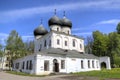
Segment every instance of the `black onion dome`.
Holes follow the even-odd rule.
[[[55,15],[56,16],[51,17],[48,22],[49,26],[54,25],[60,25],[61,27],[62,24],[60,18]]]
[[[72,22],[68,19],[65,17],[61,20],[62,22],[62,26],[66,26],[71,28],[72,26]]]
[[[44,35],[49,32],[41,25],[35,29],[34,32],[34,36],[40,35]]]

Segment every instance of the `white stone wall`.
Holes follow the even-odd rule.
[[[41,37],[40,39],[35,39],[35,50],[34,48],[35,53],[40,52],[40,48],[41,50],[46,49],[53,47],[51,48],[58,48],[72,50],[76,50],[80,52],[84,52],[84,40],[82,39],[67,35],[54,33],[55,32],[48,32],[50,33],[46,35]],[[60,41],[60,45],[57,44],[57,39],[61,40]],[[73,47],[73,40],[75,40],[75,47]],[[44,45],[45,39],[46,41],[46,48]],[[67,41],[67,46],[65,46],[65,41]],[[51,39],[51,46],[49,46],[50,42]],[[81,49],[80,47],[80,43],[82,47]],[[40,46],[41,44],[41,48]]]
[[[80,58],[82,59],[78,58],[67,58],[66,66],[67,68],[67,73],[76,72],[82,72],[96,70],[100,70],[100,65],[98,65],[100,64],[96,65],[96,61],[100,62],[98,61],[100,60],[94,59],[84,59]],[[90,64],[90,68],[88,68],[88,60],[90,60]],[[83,62],[83,68],[81,68],[81,59]],[[92,62],[91,61],[94,61],[94,67],[92,67]],[[98,66],[98,67],[97,68],[97,66]]]
[[[58,31],[61,32],[61,26],[57,25],[52,25],[51,24],[50,29],[54,31]]]
[[[100,65],[101,65],[102,62],[105,62],[106,66],[107,69],[111,69],[110,61],[110,57],[104,56],[106,57],[100,57]],[[100,67],[101,67],[102,66],[100,66]]]
[[[53,33],[52,38],[52,47],[55,48],[59,48],[71,50],[76,50],[80,52],[84,52],[84,41],[85,40],[81,39],[71,36],[67,35],[69,36],[63,34],[59,34]],[[60,45],[57,45],[57,39],[61,40],[60,41]],[[75,47],[73,47],[73,40],[75,40]],[[66,47],[65,45],[65,40],[68,42]],[[82,48],[80,48],[80,43],[82,46]]]
[[[24,72],[32,74],[35,74],[36,68],[36,62],[35,55],[30,55],[22,58],[16,59],[18,60],[13,61],[14,66],[13,70],[20,71],[20,69],[23,73]],[[29,61],[32,60],[32,66],[33,64],[32,69],[33,70],[26,69],[27,60],[28,61]],[[17,70],[15,67],[16,63],[19,63],[19,68]],[[24,69],[22,69],[23,61],[25,62],[24,67]],[[28,65],[29,67],[29,62]]]
[[[61,32],[63,32],[67,34],[71,34],[71,29],[68,27],[63,26]]]

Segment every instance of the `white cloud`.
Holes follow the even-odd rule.
[[[22,36],[23,41],[25,41],[34,40],[34,36],[33,36],[26,35]]]
[[[91,35],[93,33],[91,32],[79,32],[77,33],[73,33],[73,35],[79,35],[77,36],[87,35]]]
[[[115,25],[119,23],[120,21],[120,19],[112,19],[110,20],[106,20],[96,23],[99,24],[115,24]]]
[[[0,44],[6,45],[5,44],[5,39],[6,41],[9,35],[9,34],[4,33],[0,33]],[[22,35],[24,36],[21,36],[23,41],[27,41],[35,39],[34,38],[34,36],[26,35]]]
[[[91,7],[93,11],[93,9],[96,10],[105,10],[103,9],[107,10],[105,9],[111,10],[116,9],[120,9],[120,5],[118,4],[120,4],[120,0],[94,0],[94,1],[92,0],[91,1],[85,2],[75,2],[73,3],[59,4],[46,6],[40,7],[29,8],[21,9],[14,10],[1,12],[0,15],[0,22],[6,22],[19,19],[20,18],[30,17],[35,15],[36,14],[41,14],[51,12],[55,9],[59,10],[57,11],[70,10],[79,10],[77,9],[82,10],[91,9]]]

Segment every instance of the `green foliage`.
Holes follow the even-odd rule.
[[[3,48],[1,44],[0,45],[0,57],[4,56],[3,55],[3,51],[2,48]]]
[[[87,36],[86,41],[87,46],[86,44],[85,47],[85,52],[89,54],[92,54],[92,50],[93,42],[93,38],[91,36]]]
[[[108,39],[107,35],[102,33],[98,31],[94,31],[96,32],[93,32],[93,38],[94,40],[92,49],[92,53],[97,56],[106,56],[107,54],[108,45],[107,47],[108,44]]]
[[[26,51],[27,54],[26,55],[34,53],[34,41],[28,41],[24,43],[25,45],[25,49],[27,52]]]
[[[115,68],[111,70],[108,70],[104,69],[100,71],[96,71],[82,72],[74,73],[75,75],[86,76],[92,76],[102,78],[120,78],[119,73],[120,75],[120,68]]]
[[[20,58],[18,57],[23,57],[24,55],[25,49],[24,48],[24,44],[21,38],[15,30],[12,30],[14,31],[10,31],[12,32],[10,33],[6,43],[6,49],[9,50],[10,50],[10,54],[12,58],[13,59]]]

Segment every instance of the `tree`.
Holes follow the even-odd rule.
[[[10,58],[9,63],[10,67],[13,63],[13,60],[24,56],[25,49],[24,48],[24,44],[21,38],[15,30],[12,30],[14,31],[10,31],[12,32],[10,33],[6,42],[6,49],[10,51],[10,54],[9,52],[11,59]]]
[[[28,41],[24,43],[25,45],[25,50],[27,51],[26,54],[26,55],[34,53],[34,41]]]
[[[119,22],[116,29],[118,34],[120,34],[120,22]]]
[[[0,45],[0,57],[4,56],[3,55],[3,49],[2,51],[3,48],[1,43]]]
[[[86,53],[91,54],[92,54],[93,41],[93,38],[91,36],[87,36],[86,40],[85,51]]]
[[[93,32],[93,40],[94,40],[92,49],[92,53],[97,56],[106,56],[107,54],[107,50],[108,46],[107,48],[108,43],[108,39],[107,35],[102,33],[98,31],[94,31],[96,32]]]

